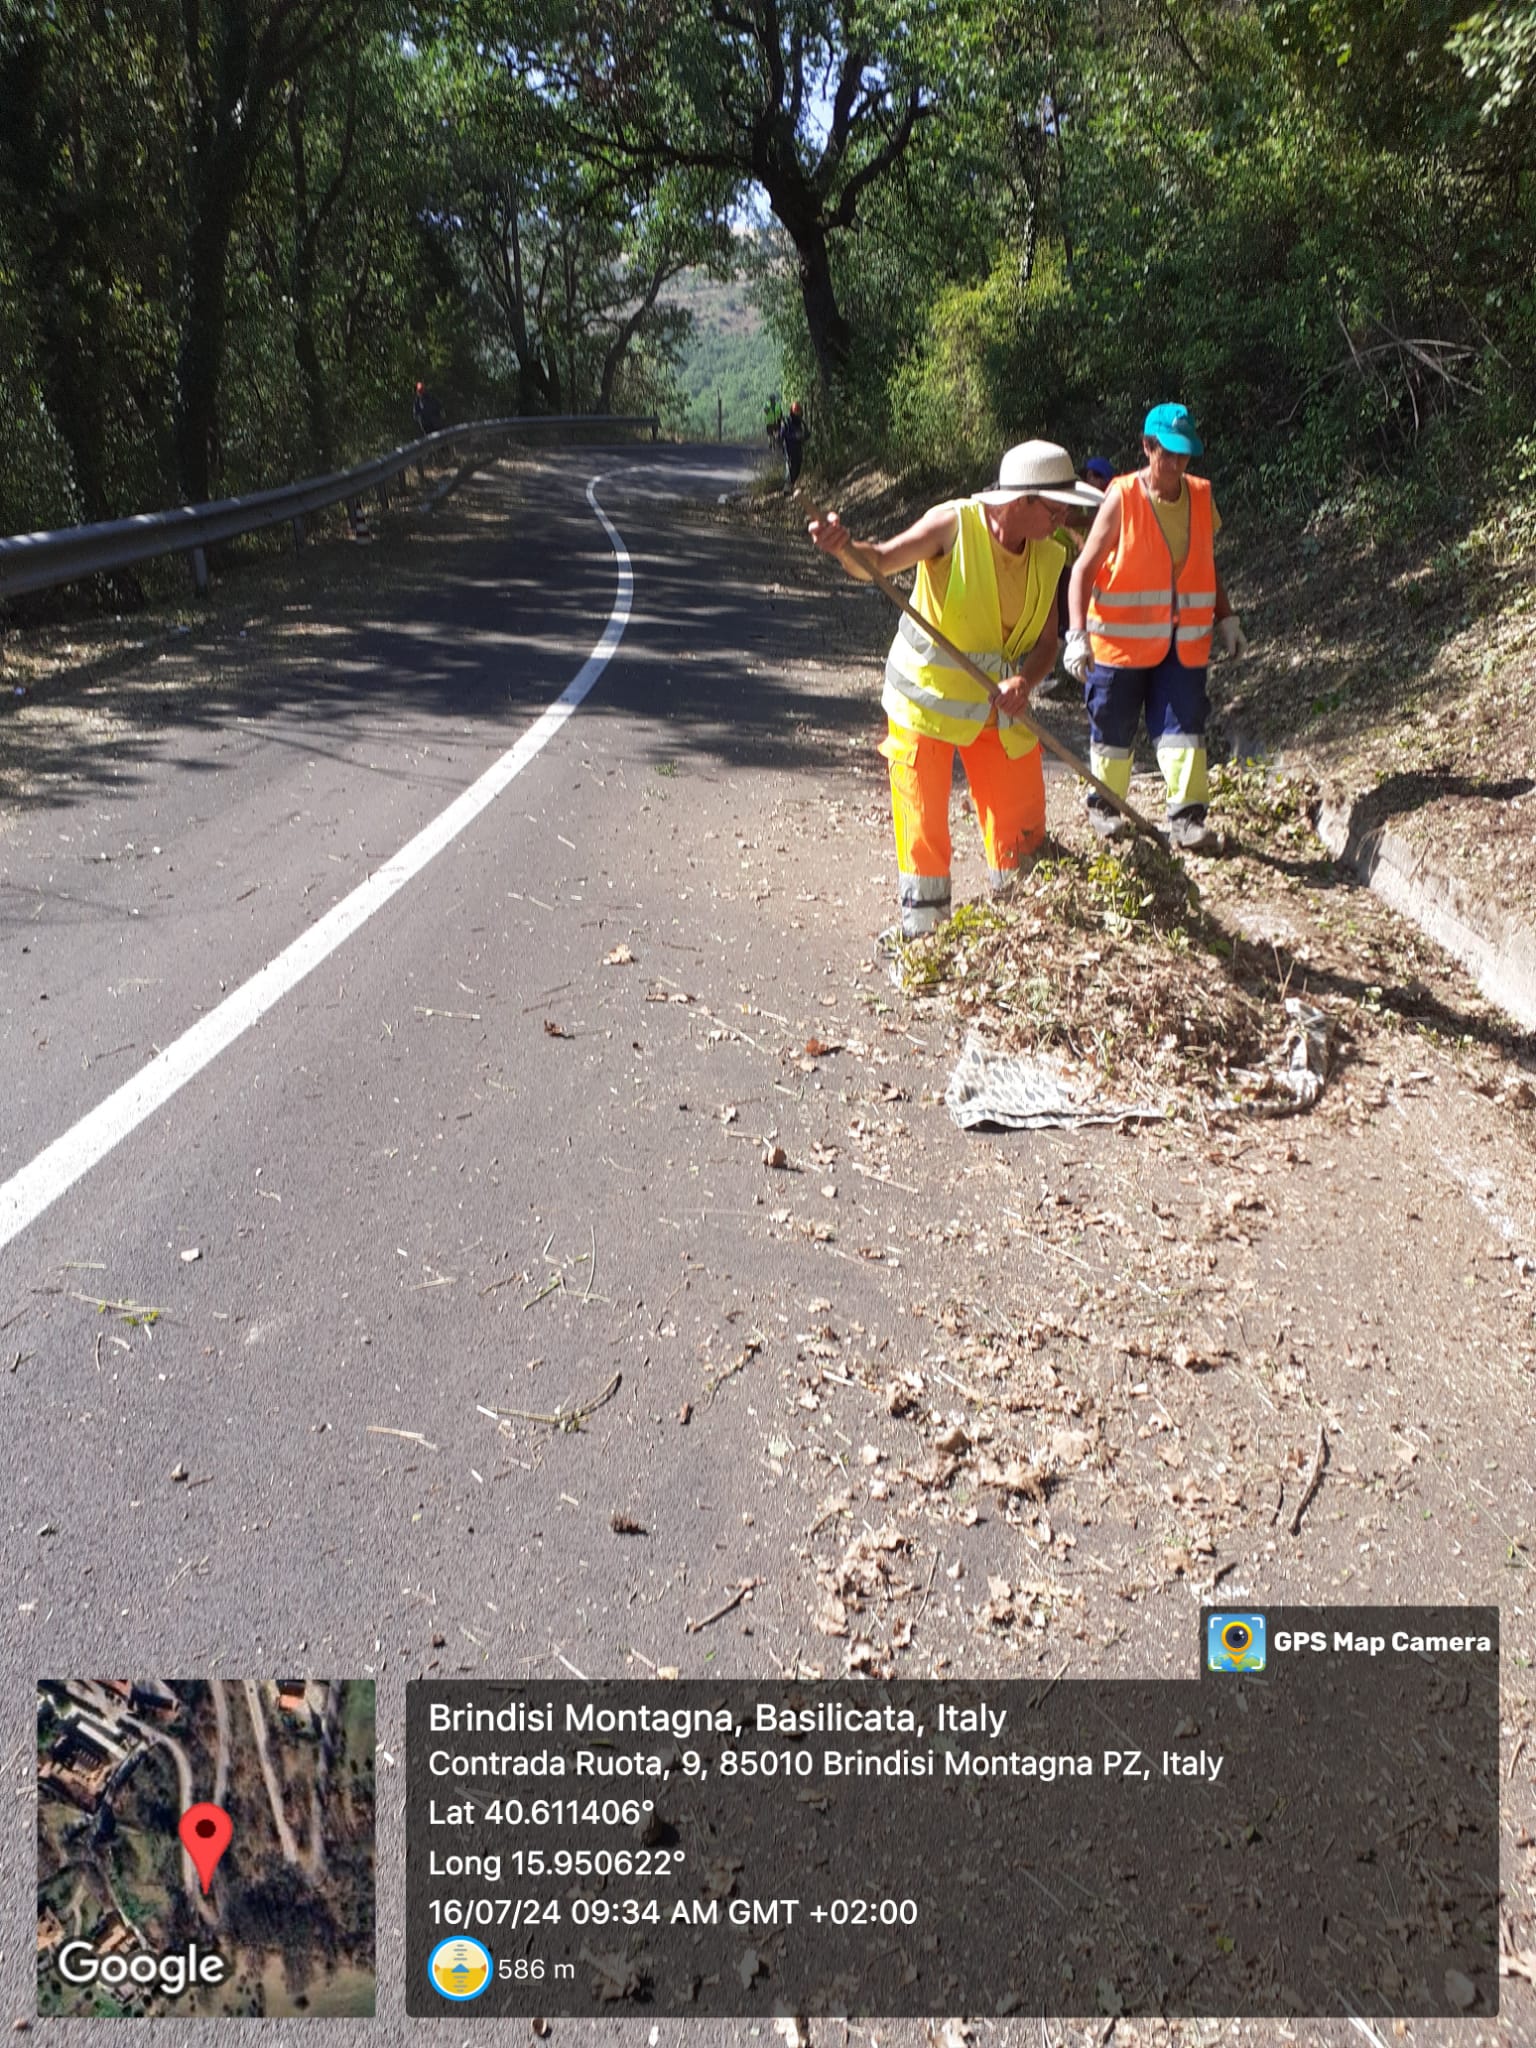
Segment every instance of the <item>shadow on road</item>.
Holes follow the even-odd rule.
[[[83,651],[23,699],[6,692],[0,723],[0,805],[49,809],[131,792],[165,764],[216,777],[224,765],[210,739],[253,729],[260,741],[422,782],[424,763],[400,769],[370,763],[358,744],[377,734],[430,736],[434,724],[506,745],[562,691],[597,643],[616,593],[614,557],[583,496],[588,477],[603,472],[599,495],[631,553],[635,578],[632,615],[619,652],[581,716],[642,721],[642,759],[706,755],[726,768],[785,767],[822,757],[829,734],[877,729],[878,670],[871,668],[868,699],[784,684],[768,668],[828,661],[828,618],[868,593],[829,590],[827,569],[809,554],[803,585],[779,585],[775,549],[718,512],[720,488],[751,483],[754,451],[582,451],[481,475],[431,518],[419,515],[366,550],[337,542],[230,577],[204,606],[74,630]]]

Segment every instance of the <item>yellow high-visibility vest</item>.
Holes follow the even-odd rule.
[[[927,562],[918,565],[912,598],[914,608],[989,674],[1001,680],[1014,672],[1051,618],[1066,551],[1054,538],[1028,543],[1025,599],[1019,621],[1004,639],[992,541],[980,499],[957,502],[958,527],[942,601],[937,597]],[[882,704],[893,724],[963,748],[994,718],[991,699],[917,623],[904,615],[886,662]],[[1014,759],[1037,745],[1034,735],[1000,710],[995,718],[1004,751]]]
[[[1181,664],[1195,668],[1208,664],[1216,598],[1211,491],[1207,479],[1185,478],[1190,497],[1190,537],[1185,561],[1177,568],[1146,486],[1138,474],[1116,477],[1108,487],[1120,496],[1122,529],[1114,551],[1098,571],[1088,607],[1087,623],[1094,660],[1113,667],[1155,667],[1174,646]]]

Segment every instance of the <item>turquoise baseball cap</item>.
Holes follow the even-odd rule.
[[[1189,411],[1182,405],[1168,403],[1153,407],[1146,416],[1143,433],[1173,453],[1194,456],[1203,455],[1203,446]]]

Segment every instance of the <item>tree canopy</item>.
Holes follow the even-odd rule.
[[[13,436],[0,487],[3,531],[112,516],[328,468],[407,433],[412,383],[425,377],[454,419],[490,411],[667,409],[689,333],[683,274],[750,272],[780,358],[779,388],[812,396],[821,455],[870,453],[911,474],[994,460],[998,443],[1031,431],[1123,452],[1147,404],[1177,394],[1257,494],[1319,491],[1352,474],[1525,447],[1536,386],[1535,5],[1467,9],[1467,0],[670,0],[465,0],[434,10],[380,0],[14,0],[0,22],[0,370]]]

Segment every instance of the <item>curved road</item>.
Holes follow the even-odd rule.
[[[382,571],[355,601],[278,596],[244,625],[155,640],[111,685],[127,723],[106,743],[83,736],[53,779],[0,815],[0,1046],[11,1088],[0,1136],[0,1321],[28,1361],[9,1382],[14,1478],[8,1561],[16,1591],[0,1640],[10,1718],[28,1726],[34,1670],[228,1671],[270,1673],[381,1674],[380,1742],[399,1757],[406,1670],[619,1670],[700,1658],[686,1621],[795,1547],[799,1499],[729,1507],[760,1454],[748,1393],[679,1428],[679,1410],[829,1284],[829,1254],[812,1238],[782,1244],[759,1205],[762,1133],[803,1112],[824,1131],[820,1100],[798,1076],[781,1092],[780,1046],[825,1020],[823,973],[884,916],[886,877],[839,876],[836,915],[806,911],[763,879],[765,803],[798,804],[804,776],[869,736],[874,705],[822,698],[824,587],[788,592],[742,569],[742,536],[715,522],[716,499],[750,480],[755,456],[719,450],[578,452],[473,482],[431,525],[375,551]],[[618,1371],[621,1391],[581,1434],[496,1430],[483,1407],[557,1409],[588,1400]],[[380,1809],[380,1926],[397,1927],[402,1904],[397,1777]],[[851,1308],[873,1327],[892,1271],[843,1261]],[[847,1209],[850,1240],[883,1241],[895,1206],[875,1190]],[[8,1907],[26,1912],[28,1862],[9,1841],[0,1864]],[[822,894],[815,811],[805,810],[803,893]],[[649,1530],[646,1544],[614,1545],[608,1516],[621,1505]],[[749,1663],[773,1669],[766,1626]]]

